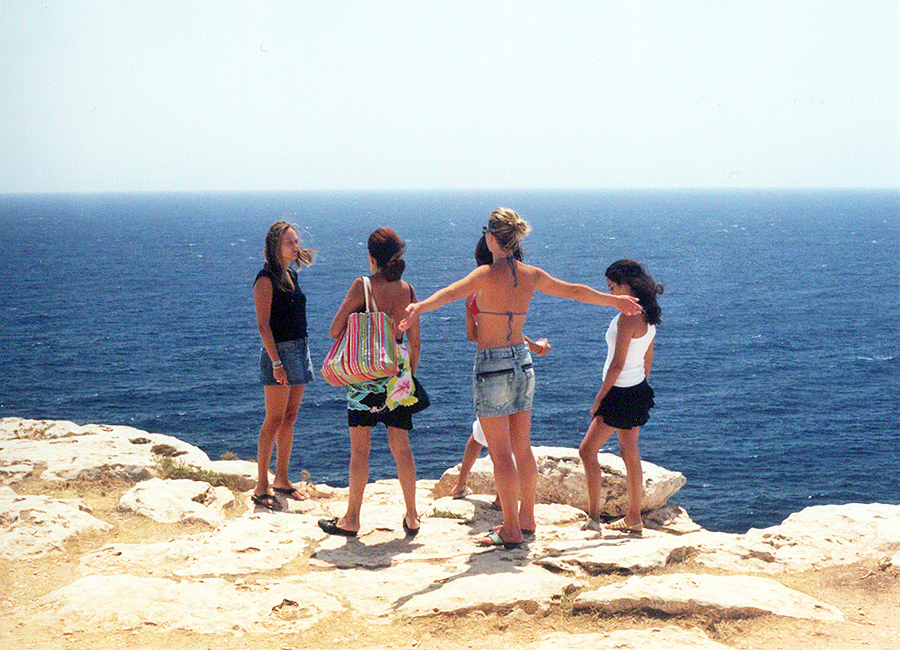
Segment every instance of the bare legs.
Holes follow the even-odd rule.
[[[523,541],[522,530],[535,530],[534,508],[536,497],[537,468],[530,442],[530,411],[521,411],[508,416],[479,418],[488,446],[493,465],[496,488],[503,514],[503,524],[497,531],[501,538],[507,543],[517,543]]]
[[[288,475],[295,423],[306,385],[274,386],[266,385],[264,389],[266,415],[259,434],[257,455],[258,479],[254,494],[259,495],[269,493],[268,473],[273,449],[277,448],[275,477],[272,486],[287,489],[292,487]]]
[[[598,521],[600,516],[600,505],[601,471],[597,456],[598,452],[616,429],[607,425],[599,417],[593,419],[581,444],[579,450],[585,472],[589,502],[588,516],[591,520]],[[641,505],[643,494],[643,480],[640,455],[638,445],[639,427],[618,431],[620,454],[625,464],[627,475],[628,509],[623,522],[629,527],[641,527]]]
[[[360,514],[365,487],[369,477],[370,427],[350,427],[349,431],[351,446],[351,451],[348,482],[349,492],[346,514],[338,521],[338,526],[347,530],[358,531],[360,527]]]
[[[369,460],[371,427],[350,427],[351,453],[349,475],[349,492],[347,510],[337,523],[340,528],[351,531],[358,531],[360,527],[360,515],[365,487],[369,476]],[[397,466],[398,477],[405,502],[405,520],[409,528],[414,530],[418,528],[418,516],[415,499],[416,477],[416,469],[406,430],[387,427],[389,444]]]
[[[419,517],[417,512],[415,495],[416,485],[416,468],[408,437],[408,431],[391,427],[387,427],[389,445],[395,460],[398,477],[403,495],[406,510],[405,515],[405,521],[409,530],[417,530],[419,526]]]
[[[475,440],[474,435],[470,435],[466,445],[461,463],[459,476],[455,485],[451,491],[451,495],[456,495],[461,493],[465,490],[470,472],[482,449],[482,445]]]
[[[642,527],[641,508],[641,503],[643,495],[643,481],[640,455],[638,445],[639,426],[628,430],[620,430],[618,434],[619,440],[620,454],[625,464],[627,473],[628,511],[623,522],[629,527]]]

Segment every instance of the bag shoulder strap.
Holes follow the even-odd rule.
[[[365,293],[365,304],[367,312],[375,312],[379,311],[374,297],[374,292],[372,291],[370,279],[368,276],[363,276],[364,289]]]

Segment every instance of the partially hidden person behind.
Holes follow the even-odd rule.
[[[269,491],[269,469],[273,448],[277,448],[275,477],[270,489],[288,499],[305,500],[309,496],[294,486],[288,476],[295,424],[306,384],[312,381],[313,371],[307,341],[306,296],[298,285],[298,266],[310,267],[317,251],[302,246],[297,227],[281,219],[270,226],[265,239],[265,265],[256,277],[253,292],[258,330],[263,344],[259,359],[260,380],[264,387],[265,417],[259,433],[257,454],[258,478],[252,497],[254,503],[270,510],[282,510],[281,502]]]
[[[473,294],[478,312],[477,345],[473,376],[473,398],[476,415],[484,431],[494,469],[495,483],[503,514],[503,523],[475,543],[486,546],[502,546],[508,549],[520,546],[526,533],[534,533],[537,469],[530,443],[531,412],[535,383],[531,356],[522,332],[531,298],[535,291],[599,305],[614,306],[631,315],[641,310],[634,298],[604,294],[587,286],[560,281],[541,269],[516,260],[515,254],[531,226],[514,211],[506,208],[497,208],[490,215],[485,229],[486,241],[494,260],[492,264],[479,266],[464,278],[438,291],[422,302],[410,304],[401,328],[414,328],[420,314]]]
[[[465,497],[470,493],[467,486],[468,478],[472,468],[483,448],[488,446],[480,424],[477,419],[473,422],[472,430],[465,447],[457,480],[450,492],[450,496],[455,499],[460,499]],[[468,340],[477,343],[477,321],[478,311],[474,294],[466,299],[466,331]],[[474,255],[477,266],[493,264],[493,256],[486,243],[486,235],[482,235],[476,245]],[[552,348],[547,338],[541,338],[536,342],[524,335],[522,335],[531,353],[541,356],[548,354]],[[517,249],[514,254],[515,259],[522,261],[522,249]],[[495,499],[492,506],[498,509],[500,508],[499,500]]]
[[[620,454],[626,467],[628,504],[625,516],[609,524],[605,528],[632,534],[642,534],[641,506],[643,498],[643,482],[641,460],[638,445],[639,429],[649,420],[649,411],[654,405],[654,393],[647,381],[653,361],[656,327],[661,321],[661,311],[656,297],[663,292],[663,286],[652,279],[640,263],[632,260],[619,260],[610,265],[604,272],[611,294],[636,297],[644,311],[635,315],[621,314],[612,319],[605,336],[608,350],[604,366],[602,383],[591,409],[591,422],[579,449],[585,472],[589,502],[588,519],[582,530],[600,530],[601,491],[602,483],[598,452],[614,432],[618,432]]]
[[[379,311],[386,312],[393,322],[394,334],[399,344],[401,365],[399,375],[347,386],[348,422],[350,440],[349,495],[345,514],[339,518],[319,520],[318,525],[329,534],[355,537],[362,526],[360,516],[364,492],[368,479],[371,428],[380,422],[386,426],[389,445],[395,460],[405,506],[402,527],[407,537],[414,537],[419,531],[420,525],[415,496],[416,482],[416,467],[409,441],[409,431],[413,428],[412,417],[417,400],[413,376],[417,368],[421,345],[418,323],[407,330],[407,341],[403,342],[403,333],[397,326],[406,313],[405,308],[416,299],[414,287],[401,279],[405,266],[404,260],[405,242],[392,229],[382,227],[373,232],[368,239],[371,290]],[[364,279],[359,277],[351,285],[331,324],[330,335],[337,340],[343,335],[350,313],[366,310]]]

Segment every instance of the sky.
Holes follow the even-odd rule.
[[[0,192],[70,192],[554,188],[900,188],[900,2],[895,1],[605,1],[508,2],[455,0],[394,2],[288,1],[48,1],[0,0]]]

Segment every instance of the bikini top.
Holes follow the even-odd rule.
[[[492,312],[479,309],[477,303],[477,296],[473,295],[470,308],[474,316],[480,314],[508,316],[508,333],[507,340],[511,340],[513,317],[519,315],[526,315],[528,311],[522,312],[514,312],[510,311],[500,312]],[[511,255],[501,259],[506,260],[512,272],[514,280],[514,288],[518,284],[516,268],[516,259]]]

